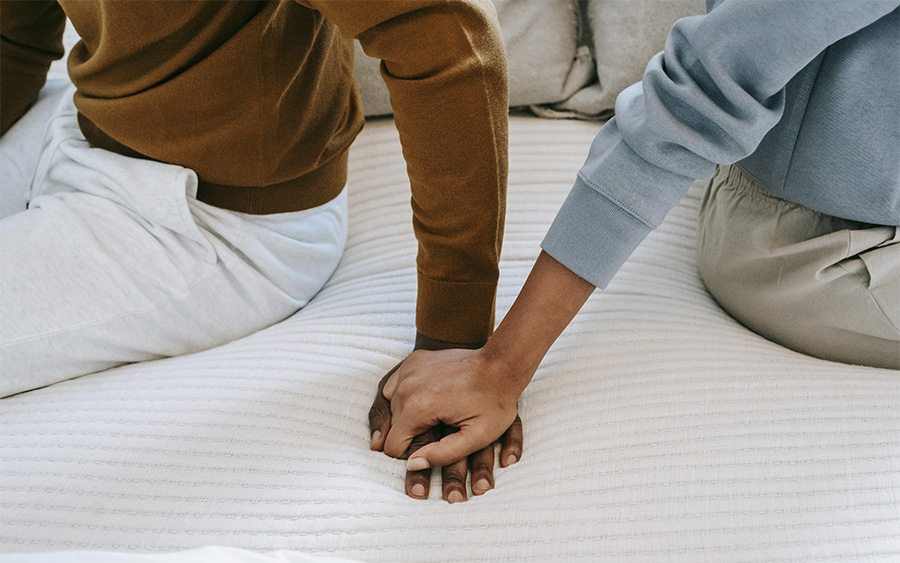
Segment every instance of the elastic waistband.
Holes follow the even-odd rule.
[[[197,200],[219,208],[251,214],[263,215],[301,211],[324,205],[338,196],[345,186],[347,179],[348,150],[344,151],[317,168],[301,176],[284,182],[263,186],[235,186],[209,182],[198,175]],[[124,156],[149,160],[156,160],[120,143],[105,133],[90,120],[79,113],[78,122],[84,136],[92,145]]]
[[[744,171],[735,163],[730,165],[720,165],[716,175],[731,186],[745,190],[760,192],[768,196],[780,199],[770,193],[761,183]]]
[[[795,203],[777,196],[767,189],[763,184],[748,173],[740,168],[737,164],[719,165],[714,179],[728,186],[751,197],[759,198],[782,205],[807,208]]]

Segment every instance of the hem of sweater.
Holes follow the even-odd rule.
[[[433,340],[465,344],[483,343],[493,331],[495,310],[496,281],[464,282],[434,280],[419,272],[418,277],[416,317],[416,327],[419,333]]]
[[[237,186],[211,182],[198,175],[197,200],[215,207],[243,213],[261,215],[295,212],[314,208],[328,203],[340,194],[347,182],[349,148],[307,173],[283,182],[260,186]],[[93,146],[129,157],[150,160],[156,160],[120,143],[105,133],[88,118],[79,113],[78,118],[79,125],[87,141]]]

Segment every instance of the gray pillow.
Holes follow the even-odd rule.
[[[593,44],[599,84],[592,86],[591,92],[583,92],[582,97],[590,96],[590,107],[581,109],[586,113],[598,113],[613,110],[617,95],[625,88],[641,80],[644,71],[650,59],[664,48],[665,40],[672,25],[680,18],[706,13],[705,0],[587,0],[585,8]]]
[[[523,106],[554,103],[567,99],[593,79],[594,69],[589,50],[585,45],[579,49],[579,38],[582,15],[575,0],[494,0],[508,57],[510,90],[509,95],[509,106]],[[383,115],[392,113],[387,89],[380,75],[380,62],[365,55],[357,41],[354,68],[362,96],[364,113],[368,116]]]

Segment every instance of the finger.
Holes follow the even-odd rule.
[[[427,499],[429,494],[432,469],[427,469],[420,471],[408,471],[406,474],[406,480],[405,487],[406,493],[409,497],[417,499]]]
[[[404,362],[402,361],[396,365],[386,374],[381,383],[379,389],[380,394],[384,396],[389,401],[391,400],[397,385],[397,378],[392,377]]]
[[[424,447],[436,442],[440,439],[443,434],[443,429],[439,426],[435,426],[418,435],[412,439],[409,446],[398,458],[401,459],[406,459]]]
[[[431,469],[416,471],[407,471],[405,488],[406,494],[412,498],[419,499],[427,499],[430,491],[431,475]],[[437,426],[414,438],[411,444],[410,449],[405,455],[406,456],[422,447],[439,439],[442,433]]]
[[[467,457],[471,453],[485,447],[491,442],[490,438],[486,439],[477,432],[465,426],[459,431],[446,436],[438,442],[424,446],[409,457],[407,464],[408,470],[420,470],[429,467],[442,467],[447,466]]]
[[[494,487],[494,478],[493,473],[495,452],[493,443],[468,457],[471,468],[472,481],[472,491],[474,495],[481,495]]]
[[[413,444],[417,437],[425,433],[430,429],[440,424],[440,420],[432,416],[422,414],[423,409],[414,404],[407,404],[405,410],[403,405],[392,405],[393,416],[390,428],[384,442],[383,449],[386,454],[392,457],[404,459],[424,445],[420,444],[414,448]],[[425,466],[409,468],[413,470],[425,469]],[[442,434],[437,434],[435,438],[429,442],[438,440]]]
[[[386,382],[401,364],[397,364],[394,368],[387,373],[380,381],[376,395],[368,415],[369,420],[370,438],[370,449],[374,451],[381,451],[384,446],[384,442],[391,426],[391,414],[390,403],[383,395],[382,391]]]
[[[466,487],[466,480],[468,472],[468,465],[465,458],[455,463],[442,467],[442,498],[449,503],[463,502],[467,500]],[[442,424],[441,427],[444,437],[454,433],[459,432],[457,428]]]
[[[450,503],[462,502],[467,500],[466,487],[466,479],[468,471],[467,460],[464,458],[457,462],[442,468],[442,498]]]
[[[501,447],[500,456],[500,463],[501,467],[507,467],[517,462],[521,459],[523,451],[523,425],[520,417],[517,415],[513,423],[505,433],[500,438]]]

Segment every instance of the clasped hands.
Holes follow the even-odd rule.
[[[466,475],[471,470],[472,494],[482,495],[494,486],[494,442],[500,442],[500,466],[505,467],[517,462],[522,456],[523,428],[517,413],[517,402],[521,391],[509,369],[483,349],[456,349],[436,350],[417,349],[383,377],[369,414],[371,449],[399,459],[407,459],[406,494],[414,498],[425,499],[429,495],[431,468],[440,467],[442,471],[442,498],[451,503],[467,500]]]
[[[407,460],[406,494],[415,498],[427,498],[431,467],[443,467],[443,498],[454,503],[466,499],[467,455],[472,471],[473,494],[482,494],[493,487],[494,442],[500,439],[502,467],[522,458],[522,426],[517,414],[517,400],[533,376],[547,351],[595,290],[595,286],[542,251],[516,300],[486,344],[479,349],[448,349],[446,344],[417,335],[416,350],[382,380],[370,414],[371,448]]]

